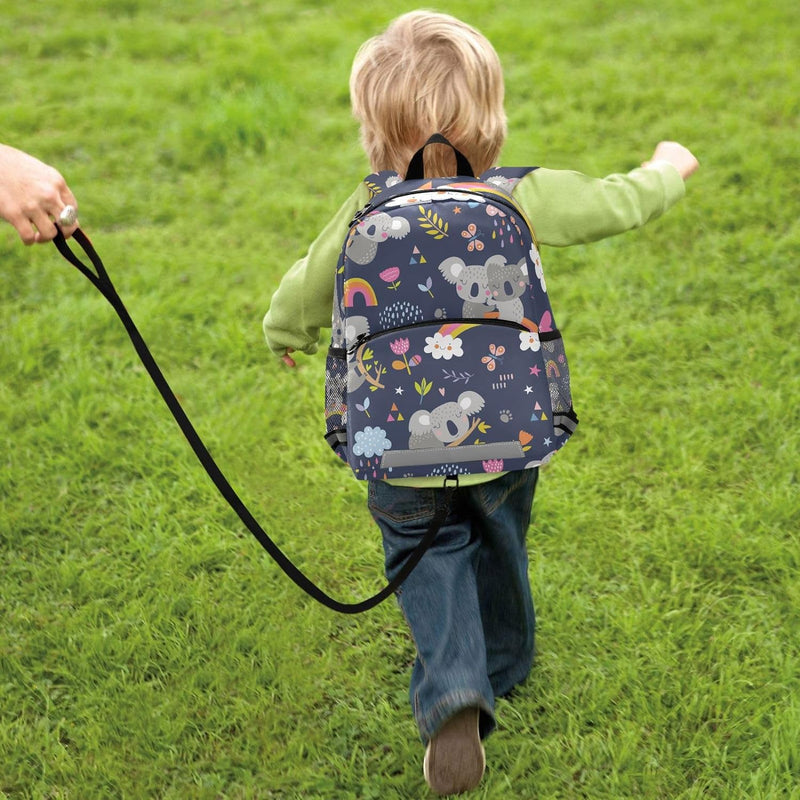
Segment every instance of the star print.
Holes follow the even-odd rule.
[[[403,388],[404,387],[400,386],[395,389],[395,393],[402,396],[403,394]]]
[[[526,386],[525,388],[525,392],[526,394],[530,394],[534,391],[532,387],[530,386]]]
[[[453,213],[456,214],[460,214],[461,212],[461,207],[456,206],[456,207],[453,208]]]
[[[543,443],[544,443],[545,446],[550,446],[551,444],[551,440],[548,436],[548,438],[545,438]]]
[[[538,365],[536,365],[530,368],[530,374],[531,374],[538,377],[541,371]]]

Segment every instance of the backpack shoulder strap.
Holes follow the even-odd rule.
[[[511,196],[516,186],[525,176],[538,169],[535,165],[534,167],[513,167],[505,168],[501,167],[489,169],[480,175],[480,180],[495,186]],[[534,227],[531,221],[525,214],[524,209],[518,206],[533,237],[534,245],[538,248],[538,244]]]
[[[492,168],[486,171],[479,176],[480,180],[490,184],[494,183],[504,189],[510,194],[513,189],[519,181],[531,172],[539,168],[535,167],[498,167]]]

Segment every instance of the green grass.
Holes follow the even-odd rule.
[[[499,702],[499,730],[486,742],[490,770],[475,798],[800,799],[800,586],[798,210],[798,37],[794,2],[721,1],[507,3],[447,2],[438,4],[482,28],[493,40],[505,65],[511,133],[504,163],[535,163],[601,174],[639,164],[662,137],[690,145],[703,163],[682,205],[646,229],[613,240],[544,254],[550,292],[567,338],[581,428],[540,482],[529,542],[540,651],[533,675],[513,703]],[[281,575],[215,493],[139,364],[110,307],[50,246],[24,249],[9,226],[0,228],[0,621],[0,798],[413,798],[426,796],[419,745],[405,697],[413,646],[393,602],[358,618],[340,617],[314,604]],[[409,4],[382,8],[339,2],[274,3],[33,0],[0,10],[0,138],[60,167],[79,198],[82,224],[98,247],[128,307],[196,426],[259,520],[300,566],[338,598],[358,600],[380,587],[382,553],[359,486],[334,460],[322,440],[322,356],[306,359],[295,375],[277,365],[261,342],[260,319],[280,276],[367,168],[348,109],[347,78],[356,47]]]

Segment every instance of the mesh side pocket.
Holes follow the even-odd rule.
[[[326,360],[325,403],[326,439],[339,457],[346,461],[347,387],[347,368],[346,353],[345,349],[330,348]]]
[[[551,400],[552,411],[556,414],[566,414],[572,411],[572,403],[569,368],[563,344],[563,338],[559,337],[541,341],[542,351]]]

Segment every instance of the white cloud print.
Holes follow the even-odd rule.
[[[423,352],[431,354],[434,359],[442,359],[449,360],[454,357],[461,357],[463,354],[461,338],[454,338],[448,334],[435,333],[433,337],[426,337],[426,345]]]

